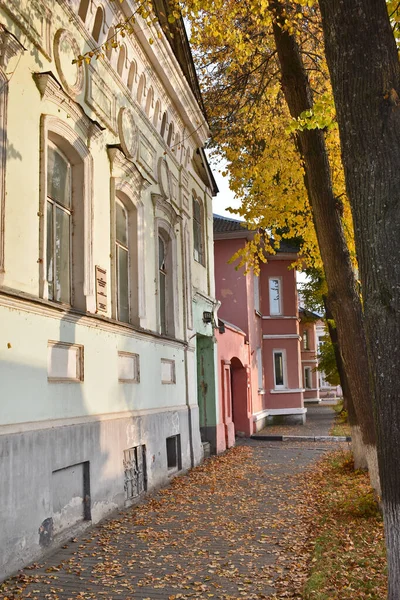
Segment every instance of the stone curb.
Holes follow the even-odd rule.
[[[274,441],[283,441],[281,442],[290,441],[302,441],[325,442],[351,442],[351,436],[306,436],[284,435],[261,435],[253,434],[250,438],[255,440]]]

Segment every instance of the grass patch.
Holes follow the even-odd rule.
[[[333,426],[330,431],[330,435],[337,436],[350,436],[351,432],[350,427],[348,423],[348,418],[347,411],[343,409],[343,400],[339,400],[337,404],[332,407],[336,414],[335,421]]]
[[[354,471],[351,454],[339,451],[324,459],[309,477],[309,483],[313,496],[313,507],[315,511],[309,533],[314,537],[313,550],[309,566],[309,575],[303,591],[303,600],[351,600],[358,599],[381,600],[386,597],[386,560],[382,518],[366,473]]]

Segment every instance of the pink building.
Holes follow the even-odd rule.
[[[297,256],[297,249],[283,242],[278,254],[268,256],[268,263],[261,265],[260,277],[255,276],[252,271],[246,274],[229,263],[230,258],[253,236],[253,232],[246,229],[240,221],[214,215],[214,248],[216,295],[221,304],[217,315],[225,325],[225,333],[217,333],[218,349],[218,358],[220,365],[220,397],[224,406],[231,404],[233,408],[232,420],[237,435],[249,435],[261,429],[269,422],[275,422],[281,419],[305,422],[303,375],[301,364],[301,337],[300,333],[295,270],[289,268]],[[237,328],[248,347],[248,354],[242,352]],[[229,332],[229,343],[223,339],[232,326],[227,324],[234,324],[235,334]],[[239,393],[237,386],[240,379],[241,385]]]

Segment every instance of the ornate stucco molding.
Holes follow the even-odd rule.
[[[89,139],[91,138],[96,139],[101,135],[104,129],[98,122],[89,118],[79,104],[71,99],[63,90],[61,86],[50,71],[45,73],[34,73],[33,77],[37,87],[41,95],[42,99],[47,99],[53,102],[63,109],[67,109],[68,114],[81,130],[85,137]]]

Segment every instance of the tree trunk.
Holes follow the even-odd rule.
[[[398,600],[400,596],[400,408],[399,396],[400,376],[400,236],[400,68],[397,50],[388,15],[385,0],[320,0],[328,65],[330,71],[338,119],[347,191],[353,212],[356,246],[360,268],[372,386],[374,390],[379,462],[387,548],[388,552],[389,600]]]
[[[328,330],[334,350],[338,372],[344,397],[344,405],[347,411],[349,424],[351,429],[352,445],[352,451],[355,469],[368,469],[367,450],[363,442],[361,430],[358,423],[353,401],[351,394],[351,389],[344,366],[339,344],[337,330],[330,322],[334,318],[329,307],[329,298],[323,296],[325,311],[325,317],[327,321]]]
[[[301,131],[297,133],[300,151],[304,164],[306,185],[312,210],[314,223],[329,292],[330,306],[337,326],[339,342],[353,400],[364,443],[369,457],[369,467],[371,482],[378,492],[380,483],[376,479],[376,441],[372,407],[372,396],[368,376],[368,361],[361,303],[356,289],[354,274],[332,185],[329,161],[323,132],[318,129]],[[276,17],[273,23],[273,31],[280,63],[282,87],[291,115],[295,118],[313,106],[312,92],[295,37],[281,26],[285,20],[284,11],[285,5],[278,0],[270,0],[270,8]]]

